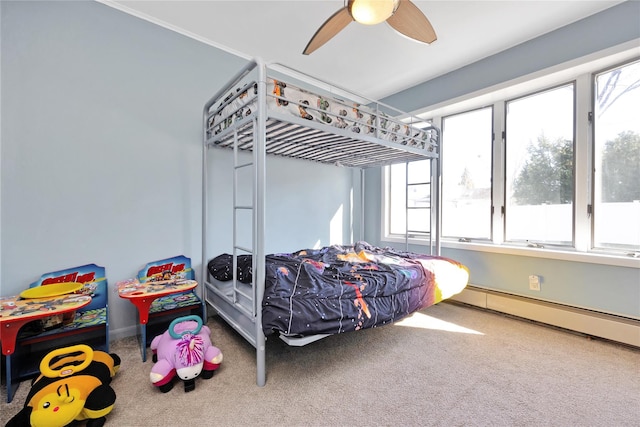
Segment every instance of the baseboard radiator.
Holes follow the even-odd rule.
[[[640,348],[640,320],[613,315],[535,299],[486,289],[469,285],[463,292],[451,298],[452,301],[470,305],[550,325],[588,335],[622,343]]]

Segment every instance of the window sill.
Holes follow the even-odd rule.
[[[578,252],[574,250],[566,249],[567,250],[544,248],[533,248],[504,244],[500,245],[488,243],[468,242],[460,242],[442,239],[441,246],[445,248],[503,254],[577,262],[607,265],[640,269],[640,258],[636,258],[628,256],[608,253],[592,252]],[[405,243],[405,239],[400,237],[393,237],[389,236],[382,239],[382,242]],[[428,246],[429,242],[423,239],[409,238],[409,244],[416,245]]]

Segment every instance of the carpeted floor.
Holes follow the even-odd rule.
[[[186,393],[178,381],[170,392],[164,394],[150,384],[149,375],[153,361],[142,362],[136,338],[129,338],[112,343],[111,350],[122,358],[121,369],[111,384],[118,396],[115,408],[107,417],[107,425],[122,426],[444,426],[640,426],[640,350],[452,303],[442,303],[417,313],[397,324],[375,329],[329,337],[303,347],[289,347],[278,339],[269,339],[267,346],[267,383],[265,387],[256,387],[255,350],[217,316],[209,319],[213,343],[224,352],[223,364],[211,380],[197,379],[195,391]],[[0,422],[3,426],[23,405],[29,386],[23,382],[12,403],[7,404],[4,388],[0,399]]]

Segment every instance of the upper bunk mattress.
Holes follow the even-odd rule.
[[[269,114],[282,116],[310,122],[329,128],[342,130],[356,138],[364,136],[424,151],[428,153],[437,151],[438,136],[434,128],[430,127],[427,122],[423,122],[424,128],[413,126],[367,106],[343,100],[337,97],[317,94],[288,83],[273,79],[268,79],[266,97]],[[210,115],[207,125],[207,138],[214,137],[233,125],[243,121],[257,110],[257,84],[253,83],[238,89],[220,102],[216,110]]]

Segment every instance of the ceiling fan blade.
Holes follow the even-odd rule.
[[[348,25],[353,20],[347,8],[345,7],[335,13],[328,19],[323,24],[316,32],[307,45],[303,53],[304,55],[308,55],[326,43]]]
[[[438,38],[430,22],[418,7],[409,0],[400,0],[399,6],[394,14],[385,21],[397,31],[406,36],[415,40],[430,44]]]

